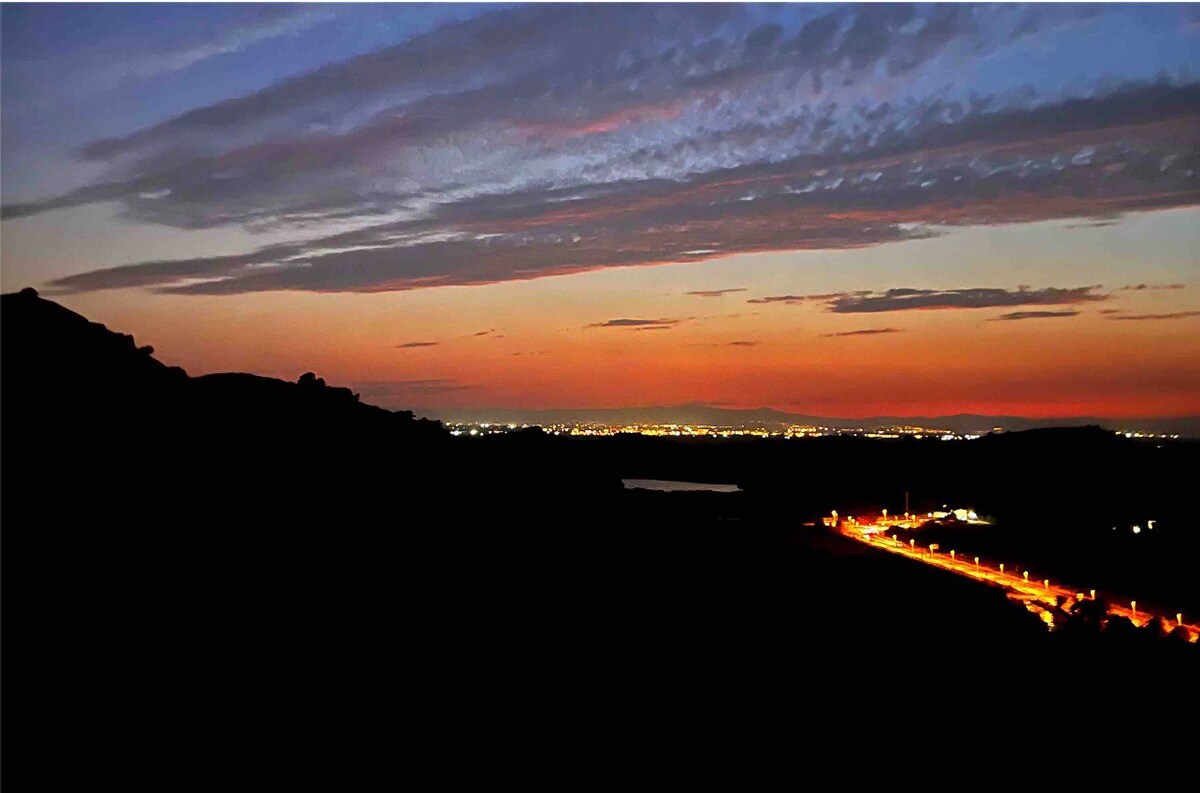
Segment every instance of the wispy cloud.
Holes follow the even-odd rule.
[[[239,52],[258,44],[305,30],[333,16],[333,10],[314,8],[310,6],[290,6],[282,4],[261,9],[257,20],[235,26],[212,38],[169,51],[149,52],[126,60],[113,63],[106,69],[101,69],[97,76],[114,82],[128,78],[144,79],[171,72],[180,71],[218,56]]]
[[[829,303],[829,310],[835,313],[868,313],[892,311],[942,309],[970,309],[1030,305],[1065,305],[1106,300],[1109,296],[1097,292],[1099,286],[1087,286],[1066,289],[1050,287],[1041,289],[1023,287],[1013,290],[998,288],[980,288],[941,290],[902,288],[890,289],[880,294],[852,294],[836,298]]]
[[[1134,285],[1127,285],[1116,291],[1153,291],[1176,290],[1184,289],[1186,285],[1182,283],[1162,284],[1152,284],[1141,283]]]
[[[1111,320],[1130,321],[1144,321],[1167,320],[1174,320],[1200,316],[1200,311],[1193,310],[1189,311],[1185,311],[1166,313],[1130,314],[1122,314],[1112,315],[1107,318]]]
[[[396,345],[396,349],[422,348],[427,347],[437,346],[440,342],[432,341],[415,341],[413,342],[409,342]]]
[[[1077,316],[1081,313],[1077,310],[1065,310],[1061,311],[1022,311],[1006,313],[991,319],[994,321],[1014,321],[1035,319],[1058,318],[1063,318]]]
[[[862,329],[850,331],[838,332],[822,334],[828,338],[867,336],[897,333],[902,332],[902,329],[890,327],[880,328]]]
[[[748,291],[746,288],[726,288],[728,289],[708,290],[697,290],[685,292],[688,295],[710,298],[719,297],[728,294]]]
[[[180,294],[229,294],[282,290],[371,292],[486,283],[775,250],[844,250],[929,237],[945,227],[1081,218],[1104,221],[1129,212],[1200,204],[1195,116],[1200,85],[1181,78],[1094,80],[1040,94],[1019,82],[982,88],[959,78],[983,61],[1025,46],[1031,36],[1064,36],[1104,11],[1059,6],[893,5],[802,6],[546,4],[486,14],[375,52],[328,65],[247,95],[199,107],[125,135],[90,142],[79,153],[104,174],[89,185],[41,200],[2,206],[5,219],[98,202],[115,202],[129,219],[187,229],[232,226],[295,232],[291,241],[232,255],[149,261],[61,278],[51,284],[60,291],[139,287]]]
[[[742,347],[748,347],[757,346],[760,342],[756,340],[738,340],[728,342],[725,346]]]
[[[852,314],[915,310],[972,309],[1030,305],[1067,305],[1107,300],[1109,295],[1098,292],[1099,286],[1033,289],[1025,285],[1013,290],[998,288],[973,288],[942,290],[911,288],[892,288],[883,292],[865,291],[810,295],[785,295],[764,297],[747,301],[753,303],[781,303],[791,305],[823,301],[827,310],[833,313]],[[1019,312],[1027,314],[1038,312]]]
[[[588,324],[585,328],[665,328],[677,325],[681,320],[673,318],[643,319],[638,318],[622,318],[607,320],[603,322]]]
[[[749,299],[745,302],[752,304],[765,304],[780,303],[792,305],[809,302],[830,300],[842,297],[848,293],[826,293],[828,294],[796,295],[789,294]]]

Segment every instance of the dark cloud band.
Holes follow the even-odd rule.
[[[84,146],[80,155],[105,170],[101,180],[63,195],[2,207],[8,219],[97,202],[116,202],[128,218],[186,229],[231,226],[309,230],[295,241],[235,255],[145,262],[61,278],[50,285],[62,291],[139,287],[180,294],[232,294],[280,290],[372,292],[494,282],[777,250],[845,250],[927,237],[945,227],[1080,218],[1106,223],[1122,213],[1200,204],[1200,84],[1175,76],[1152,82],[1108,81],[1046,96],[1023,89],[980,93],[968,85],[929,87],[1030,36],[1082,23],[1097,11],[1061,6],[875,5],[759,8],[709,5],[540,6],[485,14],[383,50],[319,68],[246,96],[196,108],[162,123]],[[311,229],[334,223],[348,231],[312,235]],[[845,312],[882,304],[845,299]],[[734,290],[707,290],[692,294],[713,298]]]

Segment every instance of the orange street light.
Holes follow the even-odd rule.
[[[911,539],[910,542],[910,546],[914,551],[915,549],[915,539]]]
[[[1090,597],[1093,601],[1094,600],[1096,599],[1096,590],[1091,588],[1090,593]]]
[[[980,560],[978,556],[977,556],[975,557],[974,558],[974,564],[976,569],[978,569]]]
[[[1137,615],[1137,611],[1136,607],[1138,602],[1134,599],[1131,603],[1131,610],[1135,618]]]
[[[1048,579],[1045,579],[1043,583],[1044,583],[1044,587],[1048,592],[1049,588],[1049,583],[1050,583]]]
[[[1028,582],[1029,578],[1029,571],[1025,571],[1024,570],[1023,575],[1025,581]]]
[[[1182,626],[1183,622],[1182,617],[1182,613],[1177,613],[1176,616],[1177,624],[1181,626]]]
[[[955,553],[957,553],[953,549],[950,551],[950,555],[952,559],[955,559],[956,558]]]
[[[1005,569],[1005,566],[1002,562],[999,566],[1000,573],[1004,573]]]

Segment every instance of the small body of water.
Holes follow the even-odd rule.
[[[642,489],[669,492],[683,491],[698,492],[704,491],[725,493],[742,492],[738,485],[726,484],[717,484],[651,479],[621,479],[625,489]]]

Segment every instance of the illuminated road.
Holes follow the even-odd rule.
[[[920,546],[913,540],[894,539],[891,533],[896,527],[906,525],[899,521],[867,524],[843,520],[838,524],[838,531],[843,535],[872,546],[969,577],[1004,587],[1011,599],[1018,600],[1052,626],[1052,612],[1058,597],[1065,606],[1075,599],[1096,597],[1094,590],[1082,590],[1037,577],[1031,572],[1006,564],[991,566],[983,559],[954,551]],[[1180,615],[1163,613],[1134,605],[1135,601],[1127,605],[1116,605],[1109,597],[1108,613],[1129,619],[1137,626],[1143,626],[1156,616],[1161,617],[1168,630],[1181,625],[1188,631],[1189,640],[1195,644],[1200,638],[1200,623],[1181,621]]]

